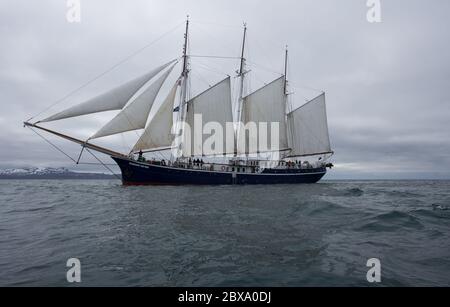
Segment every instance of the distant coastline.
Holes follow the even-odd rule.
[[[0,169],[0,180],[17,179],[49,179],[53,180],[72,179],[80,179],[84,180],[95,179],[118,179],[115,175],[110,174],[98,173],[91,173],[77,172],[71,171],[65,168],[15,168],[11,169]]]

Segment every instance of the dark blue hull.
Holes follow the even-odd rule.
[[[286,184],[309,183],[317,183],[326,173],[326,168],[320,168],[304,170],[297,169],[283,170],[267,169],[261,173],[238,173],[200,170],[171,167],[151,164],[118,157],[112,157],[116,162],[120,168],[122,173],[122,182],[126,185],[218,185],[241,184]]]

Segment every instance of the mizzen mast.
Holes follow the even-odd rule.
[[[245,61],[244,54],[246,38],[246,34],[247,28],[246,23],[244,23],[244,31],[242,47],[241,58],[240,65],[239,76],[243,76],[244,70]]]
[[[287,96],[287,77],[288,61],[288,46],[286,45],[285,55],[284,72],[284,92]]]

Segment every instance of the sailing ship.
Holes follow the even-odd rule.
[[[288,52],[286,47],[284,75],[249,94],[244,94],[244,82],[247,72],[244,51],[248,26],[244,25],[244,31],[240,64],[236,77],[239,88],[239,96],[233,110],[230,76],[188,100],[188,84],[190,69],[190,56],[188,52],[189,19],[186,19],[182,57],[164,64],[137,78],[93,98],[35,122],[25,121],[24,126],[41,130],[81,145],[82,149],[78,162],[84,149],[96,151],[110,156],[120,167],[123,185],[218,185],[241,184],[282,184],[317,183],[333,165],[328,161],[333,154],[330,144],[324,92],[295,109],[288,105],[287,78],[287,62]],[[44,123],[57,121],[116,109],[119,113],[86,141],[46,127]],[[219,151],[208,152],[201,147],[208,137],[203,134],[203,127],[195,128],[198,114],[204,122],[214,122],[224,126],[232,122],[232,141],[214,145]],[[123,153],[94,144],[93,140],[134,130],[144,130],[130,152]],[[275,138],[276,148],[265,151],[253,147],[248,144],[262,142],[260,136],[249,135],[244,128],[253,123],[258,127],[275,123],[277,129],[271,130],[271,143]],[[152,118],[148,118],[157,96],[178,62],[182,63],[181,73]],[[171,150],[170,159],[151,159],[146,155]],[[194,127],[194,132],[188,133],[187,127]]]

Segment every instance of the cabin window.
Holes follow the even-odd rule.
[[[235,170],[234,166],[232,169],[233,173]]]

